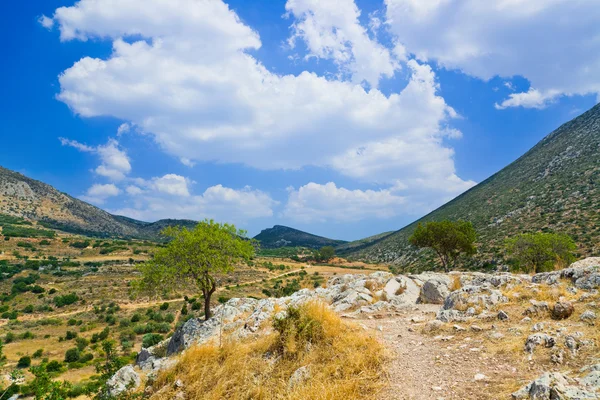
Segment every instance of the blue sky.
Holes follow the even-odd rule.
[[[3,61],[0,65],[3,93],[0,102],[2,125],[1,165],[41,180],[109,211],[149,221],[167,217],[231,221],[255,234],[274,224],[288,225],[330,237],[352,240],[404,226],[515,160],[552,130],[596,104],[600,90],[600,10],[590,1],[497,0],[476,8],[476,0],[425,3],[414,0],[358,1],[346,0],[335,2],[308,0],[262,1],[180,0],[172,3],[155,0],[39,0],[5,5]]]

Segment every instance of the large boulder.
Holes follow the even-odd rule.
[[[451,293],[447,296],[443,304],[443,310],[455,310],[464,311],[470,308],[489,309],[489,308],[498,304],[508,302],[508,299],[498,290],[485,286],[463,286],[462,288]]]
[[[421,287],[418,302],[425,304],[443,304],[450,291],[449,287],[451,283],[450,279],[447,275],[437,274],[431,274],[431,276],[425,281]]]
[[[106,383],[108,391],[108,395],[112,397],[116,397],[128,390],[134,390],[138,388],[141,383],[141,378],[137,373],[132,366],[128,365],[118,370]]]
[[[551,285],[558,284],[561,279],[568,279],[572,281],[576,288],[586,290],[592,290],[600,287],[600,257],[591,257],[576,262],[570,265],[569,267],[559,271],[555,271],[535,274],[532,278],[532,282],[537,283],[541,283]]]
[[[572,303],[567,301],[559,301],[554,304],[551,314],[553,319],[560,320],[567,319],[572,315],[574,311],[574,307]]]

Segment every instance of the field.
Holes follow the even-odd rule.
[[[0,262],[2,303],[0,307],[0,337],[3,342],[1,371],[5,377],[16,368],[24,373],[26,382],[31,380],[30,366],[43,365],[50,377],[72,383],[74,397],[98,380],[97,367],[106,356],[101,342],[111,339],[122,362],[131,362],[143,345],[148,346],[170,336],[176,328],[190,318],[203,316],[201,302],[194,287],[183,288],[177,293],[172,293],[159,298],[151,298],[133,291],[131,284],[139,276],[135,265],[145,261],[161,244],[146,241],[101,239],[89,238],[56,232],[40,235],[33,231],[42,229],[28,224],[27,229],[15,233],[30,237],[0,236]],[[239,265],[233,274],[219,277],[221,285],[212,298],[214,305],[234,297],[253,297],[257,298],[286,296],[303,288],[314,288],[325,284],[330,277],[337,274],[371,273],[376,270],[388,270],[385,266],[370,265],[361,263],[348,263],[341,259],[333,259],[330,264],[313,264],[272,255],[268,257],[258,256],[247,265]]]

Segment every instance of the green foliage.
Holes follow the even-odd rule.
[[[335,255],[335,251],[334,247],[330,246],[324,246],[319,250],[317,255],[318,259],[317,261],[327,262],[331,260]]]
[[[69,246],[75,248],[80,249],[84,249],[90,246],[90,242],[89,240],[86,240],[82,241],[76,241],[69,244]]]
[[[148,333],[143,336],[142,343],[142,347],[147,348],[153,346],[161,342],[164,338],[162,335],[153,333]]]
[[[529,273],[536,273],[551,270],[556,266],[563,268],[575,260],[573,253],[577,247],[575,243],[568,235],[552,233],[525,233],[506,240],[506,251],[513,261],[517,268]]]
[[[165,302],[161,304],[160,309],[160,310],[164,311],[168,309],[169,307],[169,303]]]
[[[80,352],[78,348],[72,348],[66,351],[64,361],[68,363],[77,362],[80,358]]]
[[[425,225],[419,224],[409,240],[411,244],[419,248],[430,248],[434,250],[440,259],[443,267],[446,272],[455,267],[457,259],[461,254],[468,255],[472,255],[476,253],[476,249],[474,245],[477,236],[472,224],[466,221],[453,221],[446,220],[437,222],[427,222]]]
[[[2,234],[6,237],[19,237],[32,238],[43,237],[51,239],[55,237],[55,233],[54,231],[23,227],[17,226],[8,225],[3,227]]]
[[[71,305],[79,300],[79,298],[76,294],[72,293],[60,296],[56,296],[53,300],[54,304],[58,307],[62,307],[67,305]]]
[[[31,357],[29,356],[23,356],[18,360],[17,367],[18,368],[22,369],[25,368],[29,368],[31,365]]]
[[[218,285],[215,274],[231,273],[238,262],[250,259],[254,253],[253,242],[245,239],[246,232],[236,229],[234,225],[217,223],[212,220],[205,220],[192,229],[173,227],[166,228],[162,234],[172,239],[167,245],[156,252],[153,259],[139,267],[143,277],[137,284],[138,288],[148,291],[180,289],[183,285],[194,284],[202,292],[205,303],[205,319],[210,318],[210,300]]]
[[[307,312],[307,305],[302,305],[298,307],[294,306],[288,307],[286,315],[281,318],[275,318],[273,321],[273,327],[279,334],[279,346],[281,351],[285,350],[288,343],[293,342],[298,344],[297,348],[305,348],[308,343],[313,343],[317,342],[324,337],[324,329],[321,321]]]

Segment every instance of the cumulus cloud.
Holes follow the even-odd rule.
[[[323,185],[311,182],[301,187],[297,190],[291,189],[288,200],[283,212],[283,216],[293,220],[307,223],[316,222],[347,222],[373,218],[388,218],[398,215],[402,210],[406,199],[396,194],[391,190],[350,190],[343,188],[339,188],[332,182]]]
[[[381,77],[391,77],[400,66],[388,49],[380,44],[374,39],[370,38],[367,31],[359,22],[360,11],[353,0],[344,0],[335,2],[314,0],[288,0],[285,6],[287,12],[295,17],[296,21],[292,24],[293,34],[288,42],[293,48],[299,38],[304,41],[309,51],[308,57],[315,57],[332,60],[357,83],[366,82],[372,87],[377,87]],[[372,30],[376,31],[382,23],[378,17],[371,16],[369,25]]]
[[[518,107],[543,108],[560,96],[582,95],[600,93],[600,42],[597,37],[598,27],[600,23],[600,9],[596,0],[571,1],[567,0],[503,0],[491,1],[469,0],[385,0],[387,24],[409,52],[415,54],[420,61],[435,61],[447,68],[460,70],[467,74],[486,80],[495,76],[510,77],[517,75],[523,76],[531,82],[531,88],[528,92],[512,94],[507,100],[499,104],[497,108]]]
[[[113,139],[109,139],[106,144],[94,147],[83,144],[76,141],[64,138],[59,138],[63,146],[69,146],[83,152],[96,153],[99,157],[102,163],[95,170],[96,174],[107,178],[113,181],[122,181],[131,170],[130,160],[125,151],[119,148],[119,143]]]
[[[94,184],[87,190],[86,194],[79,197],[83,200],[95,204],[104,204],[105,200],[110,197],[118,196],[120,193],[120,189],[113,184]]]
[[[137,187],[128,187],[128,193],[136,195],[132,206],[112,210],[113,214],[123,215],[142,220],[155,220],[161,218],[171,218],[200,219],[209,218],[242,224],[251,219],[269,217],[273,216],[273,209],[278,203],[271,198],[267,193],[247,187],[240,189],[233,189],[219,185],[207,188],[201,195],[181,196],[177,193],[161,191],[157,187],[143,191]]]
[[[198,161],[225,163],[241,163],[258,169],[296,169],[306,166],[331,167],[353,176],[361,175],[365,180],[378,181],[382,178],[340,167],[339,159],[366,146],[396,141],[427,143],[427,153],[433,159],[447,158],[450,154],[440,140],[448,122],[455,114],[438,93],[435,75],[429,66],[413,61],[408,61],[409,83],[401,92],[385,95],[377,89],[367,90],[355,82],[366,79],[374,85],[381,76],[390,76],[398,66],[395,56],[369,36],[358,22],[358,10],[353,1],[345,1],[334,7],[321,2],[290,0],[286,6],[292,18],[294,39],[306,41],[310,52],[338,60],[343,68],[350,68],[358,79],[329,79],[307,71],[292,76],[272,73],[246,51],[260,48],[259,34],[243,23],[221,0],[164,2],[156,0],[81,0],[73,6],[59,8],[53,16],[64,40],[86,40],[90,38],[110,38],[113,42],[113,54],[107,59],[85,57],[61,74],[59,98],[83,117],[113,116],[134,124],[136,129],[153,135],[162,148],[189,166]],[[381,159],[378,167],[370,170],[384,170],[389,160]],[[392,166],[382,176],[393,177]],[[393,53],[403,53],[399,44]],[[425,170],[409,164],[412,170]]]

